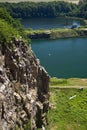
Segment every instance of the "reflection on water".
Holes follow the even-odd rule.
[[[43,18],[45,19],[41,18],[35,19],[37,18],[33,19],[35,18],[31,19],[26,19],[22,20],[22,24],[23,24],[25,28],[40,29],[47,29],[56,28],[60,28],[69,27],[69,28],[73,25],[77,25],[79,28],[80,25],[84,25],[83,24],[82,20],[67,18]]]

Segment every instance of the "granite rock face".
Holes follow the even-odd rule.
[[[6,46],[2,44],[0,44],[0,130],[34,130],[41,127],[46,125],[47,123],[47,113],[49,109],[49,76],[43,67],[41,67],[39,61],[34,54],[30,47],[22,40],[14,39],[14,41],[8,45]]]

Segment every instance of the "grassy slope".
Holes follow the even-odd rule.
[[[48,120],[49,124],[46,130],[87,130],[87,122],[86,124],[87,118],[87,79],[72,78],[70,79],[62,79],[52,78],[51,81],[51,85],[53,85],[50,89],[50,99],[51,109],[48,114]],[[78,87],[74,88],[67,88],[71,86],[68,85],[76,85],[73,87],[78,86],[83,86],[84,88],[82,92]],[[69,98],[75,95],[76,97],[72,99]],[[64,89],[65,84],[66,86]],[[60,89],[59,87],[60,85]]]
[[[51,84],[50,85],[54,87],[58,86],[62,87],[60,86],[67,86],[65,87],[73,86],[71,87],[75,86],[73,87],[77,86],[75,87],[77,88],[81,86],[87,87],[87,79],[74,78],[64,79],[59,79],[55,77],[53,78],[51,78]]]
[[[66,29],[68,28],[64,29],[65,28],[61,29],[53,29],[52,28],[50,37],[51,39],[62,38],[73,37],[77,37],[78,35],[76,31],[72,29]]]
[[[53,107],[52,108],[49,112],[48,116],[49,124],[49,128],[48,126],[47,130],[87,130],[86,127],[87,129],[87,122],[86,124],[87,118],[87,89],[85,89],[82,91],[81,91],[77,89],[68,89],[70,88],[65,89],[51,88],[51,96],[50,101]],[[69,98],[74,95],[76,95],[76,97],[71,100]]]

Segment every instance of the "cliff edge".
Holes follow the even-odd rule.
[[[41,68],[39,61],[34,54],[30,47],[22,40],[14,39],[13,41],[6,46],[7,45],[1,44],[0,45],[0,130],[34,130],[41,127],[46,125],[47,123],[47,114],[49,107],[49,76],[42,66]]]

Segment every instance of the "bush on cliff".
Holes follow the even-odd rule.
[[[26,38],[26,33],[25,35],[24,30],[22,26],[18,20],[14,20],[6,10],[7,9],[1,8],[0,9],[0,42],[3,43],[7,43],[11,41],[13,37],[19,37],[17,38],[21,37]]]
[[[3,43],[7,43],[11,41],[12,37],[17,37],[18,33],[18,31],[5,21],[6,20],[0,19],[0,42]]]

